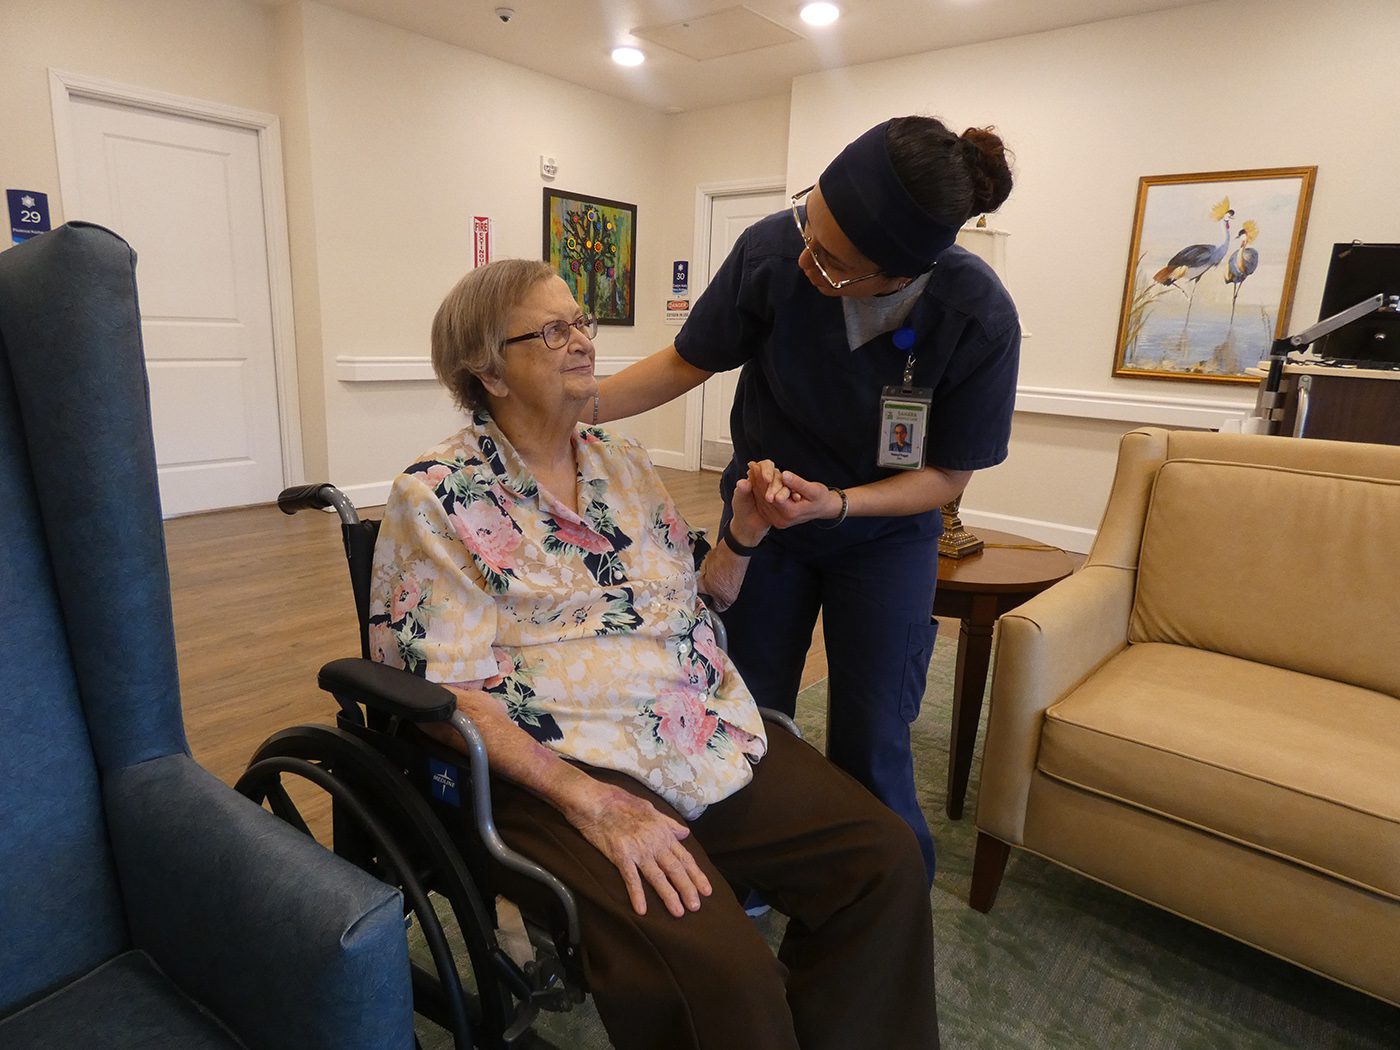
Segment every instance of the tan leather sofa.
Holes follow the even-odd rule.
[[[990,910],[1012,845],[1400,1006],[1400,447],[1147,429],[1126,434],[1103,523],[1084,568],[1001,619],[979,798],[972,906]]]

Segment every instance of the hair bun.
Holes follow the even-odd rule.
[[[960,138],[973,182],[973,205],[975,214],[995,211],[1009,196],[1013,183],[1008,151],[993,127],[981,128],[972,127],[965,130]]]

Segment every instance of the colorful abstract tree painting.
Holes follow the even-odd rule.
[[[565,280],[582,308],[595,314],[600,324],[629,325],[635,324],[636,205],[545,188],[543,223],[543,258]]]

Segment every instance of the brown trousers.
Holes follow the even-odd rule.
[[[697,911],[674,919],[649,887],[647,915],[633,913],[619,872],[548,804],[508,784],[496,784],[496,816],[502,835],[512,847],[557,874],[574,891],[580,908],[585,972],[599,1012],[616,1050],[931,1050],[938,1047],[932,924],[925,870],[915,838],[907,825],[811,747],[778,728],[769,728],[769,753],[755,768],[752,783],[695,819],[685,843],[715,888]],[[790,921],[776,959],[735,897],[729,882],[755,889]],[[675,811],[632,777],[590,767],[590,774],[624,788],[679,821]]]

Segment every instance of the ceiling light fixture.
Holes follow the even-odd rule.
[[[620,46],[613,49],[611,56],[614,62],[620,65],[632,67],[642,64],[645,60],[645,54],[638,48],[627,46]]]
[[[840,9],[836,4],[827,2],[815,2],[806,4],[801,8],[800,15],[801,19],[809,25],[823,27],[833,24],[840,16]]]

